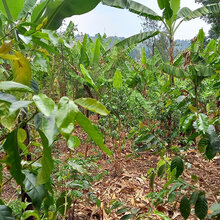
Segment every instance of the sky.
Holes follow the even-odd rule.
[[[79,33],[86,33],[93,36],[99,32],[102,36],[105,32],[109,36],[128,37],[138,33],[142,30],[140,17],[126,10],[119,9],[106,6],[99,4],[95,9],[85,14],[78,16],[74,16],[65,20],[65,22],[67,25],[71,19],[78,28]],[[180,39],[184,40],[187,39],[191,39],[197,35],[199,29],[203,28],[203,29],[207,35],[210,25],[207,24],[202,20],[198,18],[191,21],[183,22],[180,27],[177,31],[175,35],[175,39]],[[140,3],[141,3],[154,10],[157,14],[161,15],[161,11],[157,5],[157,0],[135,0]],[[201,6],[193,0],[181,0],[181,7],[188,7],[193,10]]]

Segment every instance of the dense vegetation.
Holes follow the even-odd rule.
[[[71,21],[64,33],[56,32],[65,17],[86,13],[96,7],[100,0],[75,0],[71,1],[59,0],[41,0],[38,5],[34,0],[18,0],[15,6],[13,1],[1,0],[0,5],[0,117],[0,192],[2,196],[0,200],[0,219],[80,219],[77,207],[80,203],[84,205],[94,204],[100,212],[93,211],[86,219],[173,219],[180,213],[185,220],[194,216],[200,219],[220,219],[220,202],[218,193],[210,191],[208,186],[212,184],[212,179],[202,188],[200,184],[200,178],[194,173],[187,175],[195,164],[189,159],[190,154],[195,154],[210,164],[219,159],[220,147],[219,133],[220,125],[220,38],[205,41],[205,35],[202,29],[196,35],[189,46],[181,52],[181,48],[175,49],[174,35],[181,23],[198,17],[220,13],[220,3],[208,5],[193,11],[187,8],[180,9],[180,0],[157,0],[162,13],[162,17],[145,6],[133,1],[119,0],[103,0],[102,4],[128,10],[147,19],[161,22],[163,30],[149,30],[112,44],[112,40],[98,34],[92,40],[88,35],[84,35],[81,40],[74,36],[75,28]],[[145,164],[151,155],[157,157],[156,162],[137,179],[150,190],[144,197],[148,202],[143,209],[137,207],[135,201],[131,201],[130,205],[114,196],[111,201],[104,201],[92,187],[99,183],[104,186],[104,177],[119,180],[123,173],[123,162],[127,160],[136,161],[142,158]],[[134,48],[147,39],[153,39],[153,48],[142,47],[140,59],[131,56]],[[166,58],[158,42],[163,41],[169,44]],[[110,164],[110,169],[102,169],[100,161]],[[10,192],[9,182],[14,188],[10,199],[6,195]],[[208,172],[203,165],[197,164],[201,172]],[[218,177],[218,172],[214,166],[212,172]]]

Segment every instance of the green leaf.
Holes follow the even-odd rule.
[[[209,125],[207,132],[210,144],[209,143],[210,149],[212,154],[214,155],[219,152],[220,152],[220,141],[218,137],[218,135],[216,131],[214,126],[213,125]]]
[[[160,217],[165,220],[171,220],[168,216],[163,213],[159,211],[156,210],[152,213]]]
[[[177,15],[177,19],[180,18],[184,18],[185,17],[192,12],[188,7],[184,7],[180,9]]]
[[[17,136],[18,142],[21,142],[22,143],[26,140],[27,136],[26,131],[24,129],[20,128],[18,130]]]
[[[187,197],[185,196],[183,196],[180,203],[180,209],[181,215],[185,218],[183,219],[187,219],[189,217],[191,209],[190,207],[190,203]]]
[[[142,42],[147,39],[151,38],[159,34],[159,31],[154,31],[156,32],[151,31],[150,32],[146,32],[137,34],[127,38],[114,45],[116,47],[120,49],[122,49],[133,46],[134,45]]]
[[[160,166],[157,173],[158,177],[160,177],[164,174],[166,166],[165,164],[164,164]]]
[[[8,135],[6,140],[3,146],[4,149],[7,154],[6,163],[10,168],[10,173],[17,183],[19,185],[23,186],[23,183],[25,176],[22,172],[21,159],[20,155],[19,154],[18,144],[17,135],[17,130],[15,130],[9,134]]]
[[[114,75],[113,80],[113,87],[116,89],[120,89],[122,86],[123,80],[122,79],[122,75],[120,69],[117,69]]]
[[[75,103],[83,107],[84,108],[99,114],[105,116],[109,114],[110,113],[101,102],[97,101],[96,99],[88,98],[80,98],[73,101],[75,102]]]
[[[81,142],[79,138],[75,136],[70,136],[67,142],[68,147],[72,150],[74,151],[76,148],[80,146]]]
[[[208,129],[209,125],[209,119],[207,115],[200,113],[198,115],[198,119],[196,121],[198,129],[204,133],[205,134]]]
[[[139,3],[135,1],[130,0],[102,0],[102,3],[105,5],[112,6],[110,7],[115,7],[123,9],[127,9],[132,12],[139,15],[140,16],[148,17],[153,20],[162,20],[162,18],[158,15],[151,9],[142,4]]]
[[[0,83],[0,90],[9,91],[27,92],[33,93],[33,90],[29,87],[25,85],[15,82],[11,81],[3,81],[1,82]]]
[[[49,144],[47,139],[43,132],[40,130],[38,130],[39,133],[41,137],[43,145],[43,155],[41,161],[41,163],[42,167],[37,176],[36,183],[36,185],[40,185],[49,182],[50,178],[50,173],[51,175],[54,166],[53,161],[52,155],[51,153],[51,149],[48,144]]]
[[[220,214],[220,203],[216,203],[214,204],[210,207],[209,211],[210,215],[209,213],[208,218],[212,218],[216,216],[219,216]]]
[[[154,173],[153,171],[152,174],[150,176],[150,186],[153,190],[154,186],[154,182],[156,175],[155,171]]]
[[[191,194],[190,199],[190,204],[191,204],[195,205],[199,195],[199,192],[198,191],[195,191]]]
[[[93,54],[93,62],[92,60],[93,66],[95,66],[99,65],[100,54],[101,50],[100,52],[101,42],[99,38],[97,38],[95,42]]]
[[[184,17],[184,21],[186,21],[197,18],[203,16],[210,14],[216,14],[220,13],[220,3],[215,3],[217,4],[213,4],[207,5],[203,7],[197,9],[189,13]]]
[[[31,101],[16,101],[12,103],[9,110],[10,114],[14,114],[14,113],[22,108],[25,108],[29,106],[27,105],[29,105],[33,102]]]
[[[59,129],[62,135],[66,137],[68,139],[74,129],[74,124],[76,113],[79,112],[78,108],[74,102],[68,98],[66,97],[62,97],[58,105],[58,108],[55,114],[55,118],[57,126]]]
[[[18,101],[17,100],[14,96],[7,93],[1,92],[0,93],[0,102],[4,102],[11,103]]]
[[[208,206],[207,201],[205,197],[205,195],[200,195],[197,200],[195,206],[195,212],[196,216],[200,219],[204,219],[206,216],[208,212]]]
[[[180,0],[170,0],[170,6],[173,12],[173,16],[175,16],[174,19],[177,19],[175,18],[180,8]]]
[[[85,34],[84,37],[81,47],[80,51],[80,55],[79,64],[81,64],[85,66],[87,68],[89,65],[89,58],[87,52],[87,34]]]
[[[121,220],[125,220],[133,218],[135,215],[131,214],[127,214],[123,216],[119,219]]]
[[[112,153],[104,144],[102,135],[98,130],[91,122],[89,119],[80,112],[78,112],[76,116],[76,120],[79,124],[84,130],[92,139],[108,156],[112,157]]]
[[[32,17],[32,22],[40,24],[43,20],[46,16],[47,17],[47,21],[46,28],[54,30],[58,29],[61,25],[64,18],[73,16],[74,15],[80,15],[88,12],[95,8],[100,1],[101,0],[70,0],[72,1],[66,0],[59,0],[55,1],[47,1],[47,5],[46,6],[45,11],[42,11],[43,7],[39,10],[35,12],[34,19]]]
[[[34,94],[33,99],[37,107],[44,115],[48,117],[53,113],[55,106],[55,104],[53,100],[49,98],[44,94],[38,94],[40,95],[35,95]]]
[[[37,210],[29,210],[25,211],[21,217],[21,220],[22,220],[29,219],[27,218],[34,216],[32,217],[36,217],[36,220],[40,220],[40,217]]]
[[[176,167],[176,173],[175,177],[177,178],[183,173],[184,167],[184,163],[182,159],[180,159],[182,158],[178,156],[172,160],[171,165],[170,167],[171,171],[175,169]]]
[[[45,185],[36,185],[36,175],[27,171],[25,172],[26,176],[25,181],[24,179],[25,190],[30,198],[34,206],[37,210],[40,210],[42,202],[46,195]]]
[[[98,91],[98,89],[94,82],[89,73],[82,64],[80,64],[80,68],[83,75],[86,81],[97,91]]]
[[[20,19],[26,16],[29,11],[33,8],[36,3],[36,0],[25,0],[23,7],[21,11],[18,16],[18,19]]]
[[[83,174],[87,173],[87,170],[84,169],[83,166],[78,164],[74,161],[68,161],[68,164],[73,168],[71,169],[75,170],[80,173]]]
[[[146,66],[147,64],[146,52],[144,47],[142,47],[142,51],[141,64]]]
[[[15,0],[1,0],[0,3],[0,11],[7,17],[9,18],[7,19],[11,19],[12,18],[8,17],[7,9],[4,7],[4,3],[5,1],[8,7],[8,9],[13,20],[14,21],[16,21],[17,18],[22,9],[24,4],[24,0],[16,0],[16,5],[14,1]]]
[[[0,220],[15,220],[15,218],[13,217],[11,208],[8,207],[4,205],[0,205]]]

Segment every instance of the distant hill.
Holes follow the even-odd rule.
[[[139,60],[141,58],[142,50],[143,46],[145,49],[147,57],[149,53],[149,49],[144,42],[139,44],[131,51],[130,56],[134,59]],[[183,51],[190,46],[190,40],[175,40],[175,51],[174,53],[175,55]],[[115,43],[125,39],[124,37],[110,36],[106,38],[106,40],[107,42],[110,38],[111,40],[109,47],[112,47]],[[77,35],[75,36],[76,40],[78,40],[82,41],[83,37],[82,35]],[[93,36],[91,36],[87,34],[87,36],[91,38],[94,42],[97,37],[97,35]]]

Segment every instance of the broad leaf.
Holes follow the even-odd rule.
[[[191,209],[190,206],[190,202],[186,196],[183,196],[180,203],[180,209],[181,215],[185,218],[183,219],[187,219],[189,217]]]
[[[87,69],[81,64],[80,63],[80,68],[83,75],[86,81],[97,91],[98,91],[98,89],[90,75]]]
[[[207,5],[203,7],[197,9],[189,13],[184,19],[184,21],[186,21],[197,18],[203,16],[210,14],[219,14],[220,12],[220,3],[215,3],[217,4],[213,4]]]
[[[97,38],[95,42],[94,48],[93,51],[93,63],[92,61],[93,65],[94,66],[100,65],[99,64],[100,54],[101,50],[100,52],[101,43],[99,38]]]
[[[158,216],[165,220],[171,220],[168,216],[163,213],[159,211],[155,210],[153,213]]]
[[[36,0],[25,0],[23,7],[21,11],[18,16],[18,19],[20,19],[28,15],[26,14],[33,8],[36,3]]]
[[[100,1],[101,0],[70,0],[72,1],[66,0],[58,0],[54,1],[47,1],[48,4],[45,6],[40,8],[42,9],[37,11],[35,11],[35,14],[32,18],[32,22],[40,24],[43,20],[46,16],[47,17],[47,21],[46,28],[55,30],[59,28],[61,25],[64,18],[69,17],[75,15],[80,15],[88,12],[95,8]],[[45,12],[43,9],[44,9],[45,8]]]
[[[218,135],[216,131],[214,126],[213,125],[209,125],[207,132],[210,144],[209,145],[211,149],[211,153],[214,155],[220,151],[220,141],[218,137]]]
[[[13,178],[16,180],[17,184],[23,186],[23,183],[25,176],[22,172],[21,159],[19,152],[17,134],[17,130],[15,130],[9,134],[8,135],[6,140],[4,144],[3,143],[3,147],[6,153],[7,153],[6,162],[10,169],[10,172]]]
[[[116,89],[120,89],[122,86],[123,80],[122,79],[122,75],[120,69],[117,69],[114,75],[113,80],[113,87]]]
[[[33,99],[35,103],[38,108],[44,115],[48,117],[53,113],[55,106],[55,104],[53,100],[49,98],[44,94],[41,94],[33,96]]]
[[[196,216],[200,219],[204,219],[206,216],[208,212],[208,206],[207,201],[205,197],[205,195],[200,195],[197,200],[195,206],[195,212]]]
[[[41,163],[42,167],[37,176],[36,183],[37,185],[46,184],[50,179],[50,175],[52,172],[54,166],[51,152],[51,148],[50,147],[47,139],[43,132],[40,130],[38,130],[39,133],[41,137],[43,145],[43,155],[41,161]]]
[[[3,81],[1,82],[0,83],[0,90],[9,91],[27,92],[33,93],[33,90],[29,87],[25,85],[15,82],[11,81]]]
[[[200,113],[198,115],[198,119],[196,121],[198,129],[204,133],[205,134],[208,129],[209,125],[209,119],[207,115]]]
[[[101,102],[97,101],[96,99],[88,98],[81,98],[74,100],[75,103],[83,107],[84,108],[99,114],[102,115],[106,116],[107,115],[110,113]]]
[[[78,112],[76,116],[76,120],[78,123],[91,138],[108,156],[112,157],[112,153],[104,144],[102,135],[98,130],[91,122],[89,119],[80,112]]]
[[[11,103],[18,101],[17,100],[14,96],[7,93],[1,92],[0,93],[0,102],[4,102]]]
[[[157,15],[153,10],[147,7],[146,6],[135,1],[129,0],[131,1],[125,0],[102,0],[102,3],[105,5],[112,6],[110,7],[115,7],[123,9],[127,9],[132,12],[139,15],[146,17],[148,17],[153,20],[162,20],[161,16]]]
[[[7,17],[9,18],[7,19],[13,19],[15,21],[17,18],[22,9],[24,4],[24,0],[16,0],[16,5],[14,1],[15,0],[9,0],[5,1],[1,0],[0,3],[0,11]],[[4,1],[7,4],[5,5],[4,6]],[[10,13],[10,17],[9,15]]]
[[[15,218],[13,217],[11,208],[8,207],[4,205],[0,205],[0,220],[15,220]]]
[[[43,200],[45,197],[46,193],[45,186],[43,185],[36,185],[36,175],[27,171],[25,172],[26,176],[26,177],[24,181],[25,189],[27,193],[31,199],[32,202],[34,206],[37,210],[40,210],[41,205]]]
[[[13,102],[11,105],[9,110],[10,114],[14,114],[14,113],[22,108],[25,108],[29,106],[27,105],[29,105],[33,102],[31,101],[15,101],[17,102]]]
[[[173,159],[171,163],[170,170],[171,168],[171,171],[175,169],[176,169],[176,178],[178,178],[183,172],[184,168],[184,164],[183,160],[179,157],[177,157]]]
[[[119,48],[119,49],[123,49],[134,45],[135,44],[137,44],[157,35],[158,33],[159,35],[159,31],[154,31],[156,32],[151,31],[150,32],[146,32],[137,34],[127,38],[114,45],[115,46]]]
[[[66,137],[68,139],[74,129],[74,123],[77,112],[79,112],[78,108],[74,102],[75,101],[70,100],[66,97],[62,97],[58,105],[58,108],[55,114],[55,118],[57,126],[59,129],[62,135]]]
[[[72,150],[74,151],[76,148],[80,146],[81,142],[79,138],[75,136],[70,136],[67,142],[68,147]]]

